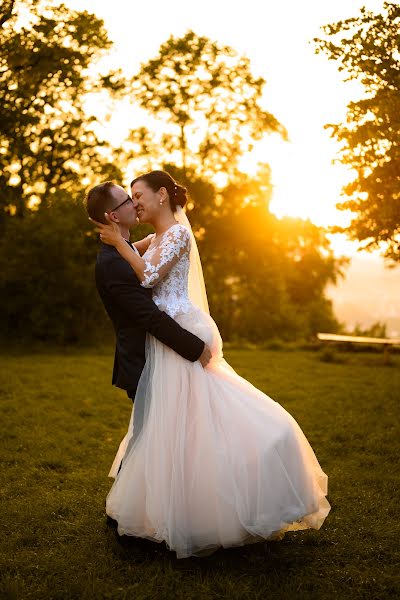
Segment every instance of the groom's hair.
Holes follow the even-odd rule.
[[[112,187],[116,184],[110,180],[106,182],[98,185],[89,190],[86,199],[86,209],[90,217],[96,221],[103,223],[106,223],[104,213],[110,211],[115,204],[115,200],[112,195]]]

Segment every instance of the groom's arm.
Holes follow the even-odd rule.
[[[124,260],[117,258],[107,265],[107,286],[120,310],[124,312],[126,317],[143,329],[147,331],[163,343],[185,358],[193,362],[199,359],[205,347],[204,341],[183,328],[167,314],[158,308],[132,272],[130,265]]]

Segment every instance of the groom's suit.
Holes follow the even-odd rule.
[[[124,260],[113,246],[102,244],[97,257],[95,272],[96,285],[106,310],[113,324],[116,335],[116,347],[112,383],[128,392],[129,397],[133,399],[141,373],[145,363],[145,346],[146,332],[151,334],[183,357],[193,362],[199,358],[204,348],[204,342],[194,335],[183,328],[164,312],[160,311],[151,298],[151,290],[141,286],[139,281],[130,265]]]

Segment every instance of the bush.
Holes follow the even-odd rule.
[[[98,247],[97,236],[93,231],[83,206],[67,197],[60,197],[53,206],[36,211],[23,218],[8,219],[0,243],[0,270],[2,274],[0,285],[0,321],[2,334],[12,340],[34,339],[65,344],[104,338],[112,339],[112,331],[97,293],[94,280],[94,266]]]

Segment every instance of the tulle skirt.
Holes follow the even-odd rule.
[[[297,423],[285,409],[236,373],[222,357],[222,342],[217,328],[211,317],[198,309],[174,318],[185,328],[191,331],[210,345],[214,357],[205,370],[198,361],[193,363],[183,358],[148,334],[146,345],[146,364],[140,380],[127,433],[121,443],[109,474],[115,480],[106,500],[106,513],[118,522],[118,534],[145,538],[158,542],[165,541],[169,549],[175,551],[178,558],[207,555],[220,547],[232,547],[264,540],[280,538],[285,532],[310,528],[319,529],[330,511],[330,505],[326,498],[327,480],[308,441]]]

